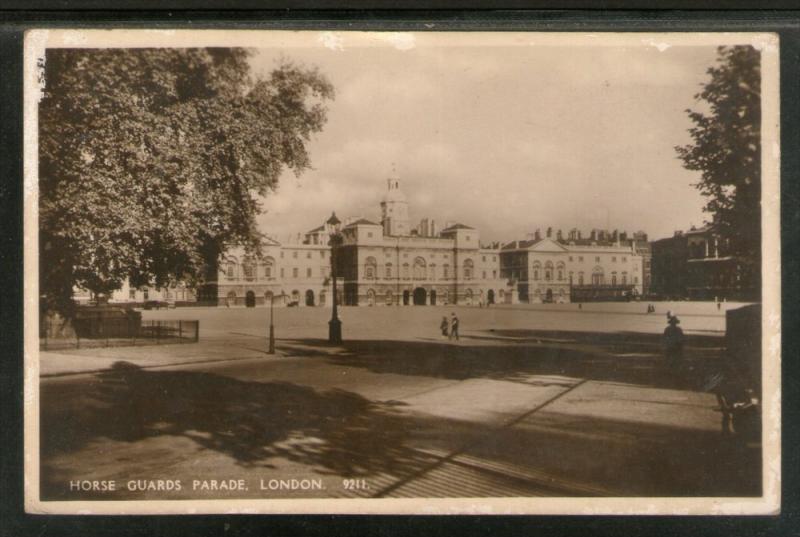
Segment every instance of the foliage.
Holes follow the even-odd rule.
[[[283,61],[264,80],[251,75],[247,49],[198,49],[48,49],[45,70],[46,86],[39,110],[39,147],[40,289],[45,306],[62,311],[69,310],[73,285],[102,294],[119,288],[127,277],[134,286],[149,284],[161,286],[180,280],[197,283],[209,261],[215,261],[225,244],[238,243],[257,250],[259,235],[255,220],[260,211],[259,198],[274,189],[284,168],[299,174],[311,165],[306,145],[313,134],[320,131],[326,122],[325,102],[333,97],[333,88],[321,73]]]
[[[702,102],[705,112],[686,110],[695,126],[689,130],[693,143],[676,149],[686,168],[701,172],[701,179],[696,186],[707,199],[705,211],[711,213],[714,228],[730,246],[730,254],[738,257],[743,269],[743,286],[759,289],[761,222],[760,196],[761,192],[761,90],[760,53],[751,46],[719,47],[717,64],[707,70],[710,79],[695,98]]]

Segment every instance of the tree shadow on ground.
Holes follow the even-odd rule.
[[[718,369],[721,338],[688,337],[684,368],[677,371],[667,366],[663,357],[660,338],[641,334],[599,334],[590,333],[516,330],[487,332],[471,334],[456,342],[428,340],[395,341],[389,340],[349,340],[340,347],[332,347],[319,340],[307,339],[285,341],[287,355],[322,357],[338,365],[364,368],[374,373],[407,375],[459,380],[482,378],[540,384],[548,380],[534,377],[556,376],[637,384],[668,389],[683,389],[705,391],[709,376]]]
[[[41,439],[42,459],[78,450],[97,437],[132,443],[148,438],[166,435],[187,437],[203,448],[226,454],[243,467],[269,467],[269,457],[280,457],[310,465],[336,475],[354,476],[401,469],[414,469],[421,461],[419,455],[404,445],[410,423],[401,418],[395,409],[403,404],[370,401],[356,394],[340,390],[317,391],[311,388],[284,382],[250,382],[209,373],[192,371],[149,371],[125,362],[118,362],[111,371],[99,374],[83,388],[79,403],[68,409],[59,408],[58,393],[42,390]]]
[[[288,459],[322,474],[372,477],[389,475],[393,483],[422,483],[419,495],[480,496],[517,495],[526,496],[641,495],[756,495],[759,487],[759,450],[733,450],[720,434],[679,427],[549,412],[535,413],[513,424],[493,420],[474,422],[410,413],[402,403],[373,402],[353,393],[337,390],[321,391],[291,383],[244,381],[205,372],[144,370],[121,362],[111,371],[93,376],[94,382],[81,384],[78,397],[47,388],[41,391],[42,495],[46,498],[64,500],[66,479],[82,479],[79,468],[88,459],[117,471],[132,472],[151,461],[120,462],[97,448],[97,441],[129,442],[135,455],[137,443],[165,435],[189,439],[203,449],[226,455],[248,471],[269,468],[273,457]],[[469,456],[489,463],[490,470],[470,470],[468,481],[459,484],[458,472],[435,477],[441,456],[456,455],[447,460]],[[607,492],[587,492],[585,485],[604,485]],[[383,495],[401,494],[398,487],[373,491]],[[510,470],[497,469],[497,464],[507,464]]]

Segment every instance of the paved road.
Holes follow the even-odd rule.
[[[297,338],[278,341],[282,356],[144,369],[124,362],[107,372],[44,379],[41,384],[42,432],[42,487],[44,499],[214,498],[227,497],[446,496],[759,495],[759,449],[727,443],[720,434],[713,398],[689,381],[666,376],[657,361],[658,338],[617,332],[604,335],[548,330],[519,329],[474,331],[458,343],[422,337],[402,342],[380,337],[351,340],[342,347],[330,347],[297,329]],[[228,331],[230,350],[264,344],[245,324]],[[118,491],[70,492],[70,483],[78,480],[113,481]],[[713,356],[719,342],[699,338],[689,347],[698,361]],[[140,492],[129,488],[170,488]]]

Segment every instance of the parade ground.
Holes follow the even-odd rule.
[[[715,398],[705,387],[707,374],[722,357],[726,310],[736,304],[656,303],[656,313],[646,313],[647,303],[507,305],[488,308],[444,306],[341,308],[344,344],[327,344],[329,308],[275,308],[276,353],[267,355],[268,308],[185,308],[143,312],[145,319],[200,320],[198,343],[40,352],[42,499],[172,499],[201,498],[521,496],[752,496],[761,494],[761,446],[733,441],[722,433]],[[660,344],[668,310],[677,315],[687,336],[686,357],[691,369],[679,375],[665,367]],[[454,312],[460,319],[460,340],[443,339],[438,324]]]

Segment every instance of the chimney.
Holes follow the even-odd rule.
[[[552,236],[552,227],[548,227],[547,230],[547,238],[551,238]]]
[[[534,231],[534,239],[536,240],[540,240],[541,238],[541,233],[539,229],[536,229],[535,233]]]
[[[559,229],[557,231],[557,240],[559,241],[563,240],[563,236],[562,231],[563,230]]]
[[[593,229],[590,234],[590,238],[592,241],[596,241],[597,239],[597,230],[595,229]]]

